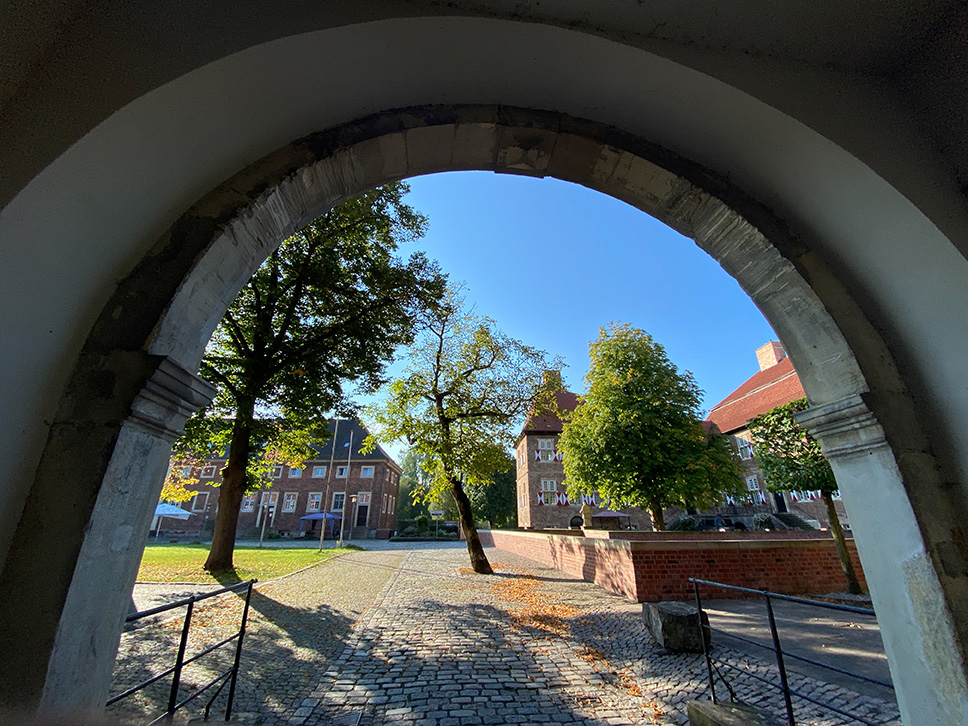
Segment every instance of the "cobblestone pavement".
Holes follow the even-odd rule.
[[[362,725],[469,726],[476,724],[581,724],[591,726],[686,723],[684,702],[706,695],[706,669],[702,656],[666,653],[647,634],[641,614],[623,599],[534,562],[492,549],[488,554],[498,574],[484,577],[466,571],[467,553],[460,549],[355,552],[304,572],[262,585],[254,597],[235,710],[261,714],[266,723],[302,726],[358,722]],[[128,633],[123,640],[114,690],[151,671],[149,659],[166,647],[173,653],[179,621]],[[782,713],[782,698],[764,691],[756,676],[778,683],[775,667],[717,644],[715,654],[740,670],[728,679],[738,699]],[[834,702],[877,723],[899,723],[895,705],[802,676],[793,676],[793,687]],[[220,636],[220,628],[240,609],[237,597],[218,606],[199,609],[198,620],[210,632],[198,636],[198,645]],[[822,726],[846,723],[803,701],[797,707],[798,723]],[[128,717],[167,698],[160,690],[117,712]],[[200,683],[211,677],[211,665],[189,676]]]

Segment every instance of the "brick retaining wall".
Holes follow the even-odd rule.
[[[480,536],[483,544],[516,553],[551,566],[638,602],[692,599],[693,589],[687,578],[692,577],[793,595],[846,591],[846,585],[834,542],[826,533],[799,533],[792,537],[785,533],[630,533],[607,538],[590,531],[588,536],[534,532],[482,530]],[[862,588],[866,584],[853,541],[847,541]],[[729,591],[709,592],[706,596],[729,597]]]

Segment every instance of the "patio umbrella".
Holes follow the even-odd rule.
[[[593,518],[604,517],[622,517],[630,519],[630,515],[615,511],[607,509],[592,515]]]
[[[320,512],[300,517],[301,520],[319,520],[324,518],[328,521],[337,520],[341,520],[342,516],[329,513],[324,513]]]
[[[155,512],[155,516],[186,520],[193,514],[179,507],[166,503],[159,503],[156,507]]]

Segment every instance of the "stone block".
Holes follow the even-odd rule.
[[[696,606],[683,602],[661,602],[657,603],[644,603],[643,612],[647,627],[654,638],[662,646],[672,651],[703,652],[698,630],[698,615]],[[708,626],[708,619],[703,613],[703,624]],[[705,633],[707,646],[709,642],[708,629]]]
[[[772,715],[746,704],[736,703],[724,703],[714,704],[710,701],[700,700],[688,702],[686,706],[690,726],[781,726],[782,722]]]

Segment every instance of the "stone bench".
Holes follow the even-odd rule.
[[[698,613],[695,605],[682,602],[643,603],[643,613],[647,627],[659,645],[669,650],[680,652],[704,652],[698,629]],[[709,642],[709,631],[704,630],[707,646]],[[708,619],[704,612],[703,617],[703,624],[708,626]]]
[[[781,722],[773,716],[748,705],[739,703],[726,703],[714,704],[710,701],[700,700],[686,703],[688,717],[690,726],[781,726]]]

